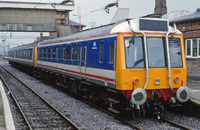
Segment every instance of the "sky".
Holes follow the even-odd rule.
[[[70,19],[79,22],[79,20],[77,16],[72,16],[75,14],[79,14],[82,16],[81,19],[81,23],[85,25],[89,28],[91,27],[91,22],[96,24],[94,25],[98,26],[108,24],[110,23],[118,7],[114,7],[110,8],[110,10],[109,14],[104,11],[103,9],[107,4],[112,3],[118,1],[116,0],[75,0],[75,10],[70,12]],[[130,18],[134,18],[154,13],[155,4],[155,0],[119,0],[119,8],[129,8],[130,10]],[[200,0],[167,0],[167,9],[168,13],[179,10],[186,10],[191,12],[195,12],[197,8],[200,8]],[[6,45],[7,43],[11,47],[15,46],[19,44],[26,44],[34,41],[37,38],[31,39],[9,39],[10,33],[0,32],[0,49],[2,46],[2,37],[7,37]],[[59,3],[63,1],[64,0],[2,0],[5,1],[30,2],[53,3]],[[37,33],[18,33],[14,32],[13,31],[12,36],[20,36],[24,35],[26,37],[31,35],[32,36],[39,36],[39,34]],[[49,34],[45,34],[43,35],[47,35]]]

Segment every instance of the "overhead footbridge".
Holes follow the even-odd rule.
[[[74,10],[74,4],[66,4],[50,3],[30,2],[18,2],[0,1],[0,31],[8,31],[29,32],[58,32],[63,34],[70,33],[69,18],[69,12],[73,10]]]

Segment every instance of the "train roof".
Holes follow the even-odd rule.
[[[35,43],[26,44],[15,47],[11,48],[10,51],[14,50],[18,50],[26,48],[32,48],[38,45],[40,42],[33,42]]]
[[[40,43],[40,45],[47,44],[47,43],[51,43],[63,41],[72,40],[83,38],[96,36],[105,34],[109,34],[115,25],[116,27],[116,25],[120,23],[111,23],[113,24],[105,25],[98,27],[90,29],[85,30],[80,32],[65,36],[57,38],[46,40]]]
[[[131,24],[133,28],[136,32],[140,31],[147,32],[152,32],[158,31],[156,32],[161,32],[165,33],[169,31],[173,31],[175,29],[170,26],[169,27],[169,22],[167,19],[151,18],[136,18],[134,19],[125,19],[117,22],[95,28],[82,31],[81,32],[70,35],[57,38],[53,39],[46,40],[40,43],[39,45],[51,44],[56,43],[67,41],[72,41],[76,39],[76,40],[90,38],[107,34],[115,34],[121,32],[132,32],[130,29],[128,22],[130,20]],[[179,31],[177,31],[178,34],[182,33]]]
[[[30,44],[25,45],[16,47],[12,49],[18,49],[42,45],[58,43],[67,41],[71,41],[76,40],[89,38],[106,35],[112,34],[116,34],[120,32],[132,32],[129,26],[128,21],[130,21],[132,28],[135,32],[158,32],[165,33],[169,31],[173,31],[174,29],[173,27],[169,26],[169,22],[167,19],[149,18],[137,18],[133,19],[127,19],[121,20],[115,23],[113,23],[106,25],[90,29],[82,31],[78,33],[73,34],[57,38],[46,40],[41,42],[37,42]],[[180,30],[176,32],[179,34],[181,34]]]

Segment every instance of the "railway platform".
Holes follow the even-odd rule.
[[[15,128],[11,112],[8,100],[5,92],[4,89],[1,79],[0,81],[0,130],[15,130]]]
[[[190,80],[187,82],[187,86],[189,87],[191,95],[190,99],[192,99],[190,100],[200,105],[200,81],[194,81]]]

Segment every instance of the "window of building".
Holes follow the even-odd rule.
[[[103,58],[104,50],[104,42],[100,42],[100,54],[99,61],[102,62],[103,62]]]
[[[198,55],[200,58],[200,39],[198,39],[198,47],[199,45],[198,49],[199,51]]]
[[[112,42],[110,45],[110,63],[114,63],[114,44]]]
[[[200,38],[196,39],[198,38],[193,38],[195,39],[187,39],[185,42],[185,50],[186,58],[200,58]]]

